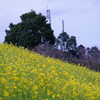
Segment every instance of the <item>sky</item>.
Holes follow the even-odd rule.
[[[70,36],[75,36],[77,41],[77,45],[83,44],[85,47],[89,47],[98,46],[96,47],[100,48],[100,10],[100,0],[0,0],[0,15],[1,13],[0,20],[0,42],[3,42],[6,34],[5,31],[6,29],[9,30],[9,24],[12,22],[14,24],[21,22],[20,17],[21,15],[29,12],[32,10],[34,10],[38,15],[38,13],[42,13],[45,16],[47,16],[47,12],[46,14],[47,9],[49,9],[51,13],[51,24],[52,28],[54,31],[54,35],[57,37],[62,31],[62,20],[64,20],[64,31]]]

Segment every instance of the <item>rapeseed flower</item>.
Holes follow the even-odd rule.
[[[95,72],[85,67],[80,67],[80,65],[75,66],[77,65],[70,64],[66,62],[62,62],[61,60],[56,59],[52,59],[49,57],[45,57],[35,53],[23,48],[23,47],[17,48],[19,47],[13,46],[11,43],[10,45],[6,44],[0,44],[0,100],[18,100],[16,99],[25,100],[100,100],[100,74],[99,72]]]
[[[3,100],[1,96],[0,99],[1,100]]]
[[[8,93],[10,92],[4,91],[4,97],[9,97],[10,94]]]

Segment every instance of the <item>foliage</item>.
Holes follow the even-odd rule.
[[[69,36],[66,32],[61,32],[63,33],[60,33],[58,37],[56,43],[57,41],[57,46],[60,45],[61,50],[64,51],[65,51],[67,42],[68,42]]]
[[[10,43],[10,42],[14,44],[15,45],[27,47],[34,47],[41,43],[43,43],[54,44],[55,42],[55,38],[53,34],[53,30],[51,29],[50,24],[47,24],[46,17],[41,14],[42,13],[36,14],[35,11],[31,11],[31,12],[23,14],[24,15],[20,16],[21,20],[21,22],[15,25],[12,22],[9,26],[10,30],[6,30],[6,34],[5,41],[6,43]]]
[[[78,64],[77,66],[72,64],[65,63],[61,61],[56,59],[52,59],[48,57],[47,58],[38,54],[31,52],[26,49],[25,49],[22,47],[18,48],[12,45],[4,44],[0,44],[0,100],[100,100],[100,74],[99,72],[95,72],[86,68],[87,67],[80,67]]]
[[[91,56],[96,59],[100,59],[100,53],[99,49],[95,46],[93,47],[91,47]]]
[[[91,53],[99,53],[99,51],[97,47],[95,46],[93,47],[91,47]]]
[[[76,37],[75,36],[71,36],[68,41],[66,45],[67,49],[69,50],[67,51],[74,50],[76,51],[77,47]]]
[[[57,49],[58,45],[59,47],[60,45],[61,51],[69,51],[73,50],[76,51],[77,47],[76,37],[74,36],[69,37],[69,36],[66,32],[62,32],[62,34],[61,32],[56,40],[55,45]]]
[[[79,45],[77,49],[78,49],[78,53],[81,58],[84,54],[85,56],[85,47],[83,45]]]

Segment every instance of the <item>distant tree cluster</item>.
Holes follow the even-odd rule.
[[[77,43],[76,38],[75,36],[68,37],[70,36],[65,32],[64,32],[60,33],[60,34],[56,40],[55,45],[55,47],[61,49],[61,51],[72,51],[72,50],[76,51],[77,47]]]
[[[76,37],[74,36],[69,37],[69,35],[65,32],[60,33],[60,34],[57,39],[55,37],[53,33],[53,31],[50,26],[51,25],[47,23],[46,17],[41,14],[42,13],[36,14],[35,11],[30,11],[32,12],[26,13],[20,16],[21,20],[21,22],[15,25],[12,23],[11,22],[9,26],[10,30],[6,30],[5,42],[9,43],[13,43],[14,45],[28,47],[34,47],[42,43],[43,44],[48,44],[55,45],[56,48],[61,48],[62,51],[67,51],[76,50],[77,43],[76,42]]]
[[[98,48],[94,47],[93,46],[90,50],[90,48],[86,48],[82,45],[81,45],[77,47],[77,43],[76,38],[75,36],[70,36],[65,32],[60,33],[58,37],[56,39],[53,33],[53,29],[52,31],[51,27],[49,23],[47,23],[46,17],[41,14],[42,13],[36,14],[36,12],[34,11],[30,11],[30,12],[23,14],[20,16],[21,20],[21,22],[15,25],[16,24],[10,23],[9,27],[10,29],[6,31],[5,41],[3,42],[9,43],[13,43],[14,45],[26,47],[30,48],[31,47],[33,48],[39,45],[40,44],[51,44],[53,47],[62,51],[69,52],[72,56],[73,57],[81,58],[83,59],[87,57],[88,58],[90,58],[90,54],[92,58],[93,57],[97,57],[99,52]],[[86,56],[87,55],[89,56]]]

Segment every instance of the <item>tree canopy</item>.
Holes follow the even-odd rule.
[[[76,50],[77,46],[76,37],[75,36],[71,36],[68,41],[66,46],[69,52],[71,50]]]
[[[10,42],[14,44],[15,45],[27,47],[34,47],[41,43],[43,43],[54,44],[55,42],[55,37],[53,33],[53,31],[50,26],[51,25],[47,23],[46,17],[41,14],[42,13],[36,14],[36,12],[34,11],[32,11],[21,15],[20,18],[21,18],[21,22],[15,25],[16,24],[10,23],[9,27],[10,29],[11,30],[6,30],[5,42],[7,43],[11,43]]]
[[[62,32],[62,34],[61,32],[55,42],[56,49],[59,45],[61,50],[62,51],[66,51],[75,50],[76,52],[77,44],[76,37],[74,36],[69,37],[69,36],[66,32]]]
[[[58,46],[59,44],[61,49],[63,51],[65,51],[67,42],[68,42],[69,36],[66,32],[61,32],[63,33],[60,33],[57,39]]]

